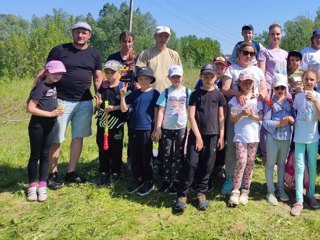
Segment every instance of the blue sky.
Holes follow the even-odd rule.
[[[195,35],[199,37],[210,37],[220,42],[222,50],[225,54],[231,53],[234,44],[242,39],[240,34],[242,25],[250,23],[254,26],[256,34],[268,29],[269,25],[275,22],[283,25],[287,20],[291,20],[298,16],[306,16],[312,19],[316,17],[316,12],[320,5],[320,1],[282,0],[270,0],[266,1],[252,0],[241,1],[235,0],[226,1],[204,0],[133,0],[134,9],[139,7],[143,13],[150,12],[159,25],[167,25],[175,31],[178,37],[190,35]],[[97,20],[99,12],[105,3],[113,3],[118,7],[122,2],[126,2],[129,6],[130,0],[44,0],[3,0],[1,3],[0,13],[18,15],[29,21],[33,15],[40,16],[47,14],[52,14],[52,8],[62,9],[66,12],[73,15],[85,15],[90,12]]]

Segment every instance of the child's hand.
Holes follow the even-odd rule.
[[[294,124],[295,121],[293,117],[291,116],[290,116],[285,117],[287,118],[289,124],[292,124],[290,125]]]
[[[58,107],[59,108],[57,108],[50,112],[51,117],[55,117],[63,115],[64,111],[64,109],[62,109]]]
[[[287,125],[288,124],[288,120],[286,116],[284,119],[283,117],[283,119],[279,121],[279,127],[282,127]]]
[[[98,93],[94,96],[96,102],[96,106],[98,107],[102,104],[102,100],[101,95],[102,94]]]
[[[162,133],[161,128],[157,128],[156,130],[155,128],[154,134],[154,138],[155,140],[153,141],[159,141],[161,139]]]
[[[199,152],[203,149],[203,141],[201,137],[202,136],[196,138],[196,144],[195,149],[198,153]]]
[[[112,111],[114,111],[114,106],[113,105],[109,105],[104,109],[106,113],[108,113]]]
[[[123,88],[120,89],[120,91],[121,97],[125,97],[127,93],[128,83],[125,83],[123,87]]]

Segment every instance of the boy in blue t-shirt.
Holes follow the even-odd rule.
[[[176,194],[179,181],[180,175],[184,160],[184,147],[186,138],[187,122],[187,107],[189,98],[191,94],[191,90],[182,85],[183,79],[183,68],[179,65],[170,65],[168,77],[171,82],[171,86],[163,91],[157,101],[159,108],[156,128],[155,129],[155,139],[160,141],[159,150],[162,154],[163,170],[164,179],[160,191],[163,192],[169,192],[169,194]]]
[[[148,194],[154,189],[153,174],[153,168],[151,160],[152,156],[152,142],[151,135],[154,125],[154,121],[157,117],[158,108],[156,106],[156,102],[159,96],[159,92],[150,86],[156,81],[152,69],[148,67],[138,68],[134,81],[138,82],[141,88],[134,91],[126,97],[127,89],[128,85],[127,84],[120,90],[121,94],[121,112],[127,112],[131,108],[132,108],[129,127],[129,140],[131,159],[131,166],[134,177],[134,182],[128,188],[128,193],[138,192],[138,195],[143,196]]]

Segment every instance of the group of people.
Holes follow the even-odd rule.
[[[257,151],[261,153],[266,164],[267,202],[271,205],[278,205],[278,200],[289,201],[284,182],[285,164],[289,150],[295,150],[296,203],[292,206],[291,215],[297,215],[303,210],[303,178],[306,165],[309,173],[309,186],[306,196],[312,208],[319,208],[320,204],[315,197],[316,162],[318,149],[318,120],[320,116],[320,94],[316,91],[319,79],[320,30],[314,30],[311,39],[311,46],[302,50],[287,52],[280,48],[281,38],[281,26],[275,23],[269,26],[270,45],[264,47],[253,39],[253,26],[249,24],[242,26],[243,41],[237,43],[229,61],[223,56],[218,56],[201,68],[200,77],[193,92],[183,85],[184,73],[179,54],[167,46],[171,34],[170,27],[157,26],[154,33],[155,46],[138,54],[133,50],[134,36],[132,32],[124,31],[119,35],[120,51],[110,55],[102,66],[100,53],[87,43],[92,35],[91,26],[84,22],[78,22],[72,28],[73,42],[56,46],[49,53],[45,67],[38,75],[28,101],[28,110],[32,115],[29,126],[31,152],[28,167],[29,184],[26,197],[30,201],[44,201],[48,198],[47,187],[58,190],[61,186],[57,166],[61,144],[65,139],[65,132],[70,121],[72,136],[69,165],[64,181],[70,183],[82,183],[87,180],[75,170],[82,150],[83,138],[91,135],[92,115],[96,114],[97,122],[96,142],[99,150],[99,172],[98,185],[107,187],[119,180],[121,173],[124,131],[124,124],[128,123],[128,153],[133,179],[128,187],[128,192],[144,196],[154,190],[153,141],[159,141],[158,158],[162,174],[160,191],[178,195],[174,209],[182,213],[187,205],[187,197],[191,187],[196,191],[199,211],[208,208],[206,194],[212,182],[213,168],[225,169],[225,181],[221,190],[222,195],[231,195],[227,203],[231,206],[248,203],[250,188]],[[90,89],[92,80],[96,91],[94,108]],[[278,172],[277,192],[273,181],[275,164]],[[37,187],[37,174],[39,162],[39,182]],[[191,128],[188,132],[188,119]]]

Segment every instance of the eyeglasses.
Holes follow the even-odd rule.
[[[287,88],[284,86],[278,86],[273,88],[276,90],[280,90],[278,89],[284,90]]]
[[[243,55],[247,56],[250,55],[252,57],[256,55],[256,53],[254,52],[246,51],[242,51]]]

